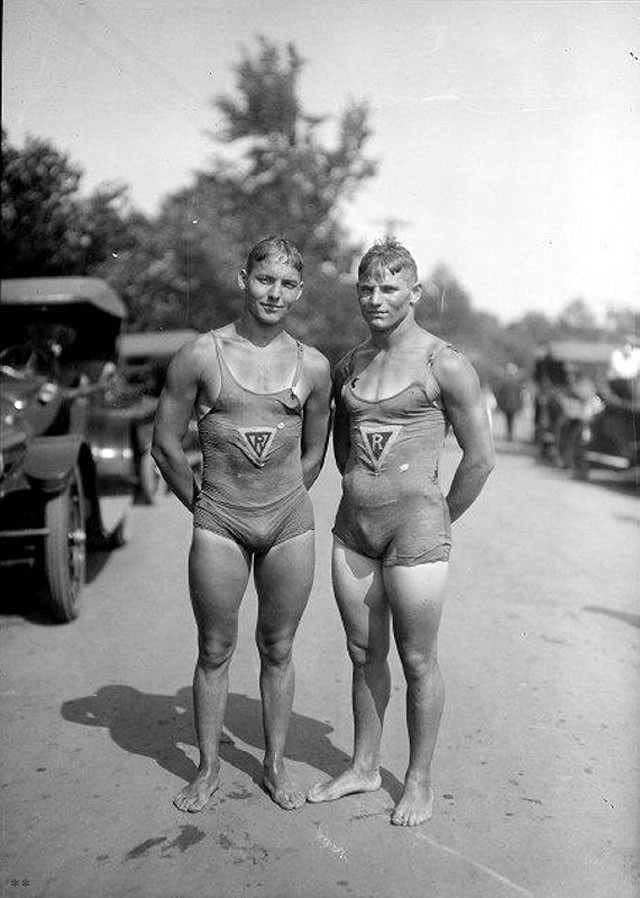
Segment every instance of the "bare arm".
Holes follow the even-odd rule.
[[[198,389],[200,369],[197,350],[193,344],[188,344],[177,353],[172,360],[168,370],[165,385],[160,397],[155,419],[152,449],[152,455],[170,489],[190,511],[199,489],[182,445],[182,440],[187,431]]]
[[[439,384],[447,415],[463,454],[454,476],[447,498],[451,522],[457,520],[471,505],[479,495],[494,465],[494,451],[488,416],[475,370],[464,356],[451,350],[446,350],[439,355],[434,364],[434,373]]]
[[[311,383],[311,390],[304,406],[301,448],[301,457],[304,485],[308,489],[312,486],[321,470],[326,452],[330,422],[330,377],[328,361],[318,352],[314,352],[310,359],[308,373]]]

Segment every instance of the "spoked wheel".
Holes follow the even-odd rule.
[[[84,495],[80,473],[76,467],[64,491],[47,501],[45,508],[45,525],[50,533],[44,538],[44,568],[46,584],[46,602],[52,616],[57,622],[69,622],[77,616],[80,594],[85,581],[86,559],[86,516]]]

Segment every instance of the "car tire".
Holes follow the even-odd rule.
[[[56,622],[69,622],[78,616],[80,595],[85,582],[86,562],[86,513],[83,487],[80,472],[75,468],[65,489],[47,501],[45,507],[45,524],[49,532],[44,539],[44,567],[47,608]]]
[[[160,486],[161,478],[160,472],[148,448],[140,455],[138,475],[138,485],[136,499],[140,504],[150,505],[154,503]]]
[[[589,478],[590,468],[589,463],[585,456],[585,447],[582,432],[582,425],[576,425],[572,430],[568,442],[568,457],[572,478],[579,481],[587,481]]]
[[[556,449],[555,464],[560,468],[571,468],[571,461],[573,430],[575,426],[575,421],[565,420],[558,425],[556,435]]]

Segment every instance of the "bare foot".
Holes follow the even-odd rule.
[[[335,800],[350,794],[376,791],[381,787],[382,781],[377,767],[371,771],[363,771],[349,768],[337,777],[325,783],[318,783],[311,787],[307,794],[307,801],[314,803]]]
[[[306,799],[303,791],[292,783],[287,774],[283,766],[278,769],[264,765],[263,786],[276,804],[284,810],[292,810],[300,808],[304,804]]]
[[[206,773],[204,772],[199,772],[194,781],[183,788],[173,800],[174,805],[181,811],[194,813],[202,811],[208,803],[211,797],[218,788],[220,783],[219,776],[219,771]]]
[[[406,782],[403,793],[391,816],[391,823],[400,826],[416,826],[430,819],[432,815],[434,797],[432,789],[428,783]]]

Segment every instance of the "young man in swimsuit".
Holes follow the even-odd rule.
[[[334,447],[337,464],[343,476],[343,493],[335,522],[332,567],[334,590],[345,629],[353,671],[354,754],[350,767],[335,779],[312,787],[307,796],[311,802],[331,801],[348,794],[380,789],[379,752],[384,715],[391,690],[387,659],[391,622],[407,685],[406,708],[410,754],[403,792],[391,816],[392,824],[414,826],[431,817],[433,800],[430,768],[444,701],[443,683],[437,659],[437,638],[450,550],[450,523],[460,517],[478,496],[493,465],[493,451],[487,413],[475,371],[463,355],[416,324],[413,310],[421,295],[415,262],[404,246],[390,240],[372,247],[360,262],[357,291],[361,310],[370,330],[370,338],[345,356],[334,373]],[[463,452],[446,499],[438,486],[438,462],[449,424]]]
[[[260,656],[260,680],[265,738],[264,786],[275,802],[287,811],[302,806],[306,796],[288,778],[283,759],[294,689],[292,642],[310,593],[314,570],[314,519],[308,492],[323,464],[329,425],[330,374],[327,360],[318,351],[294,340],[284,329],[285,319],[302,292],[302,259],[297,249],[283,238],[267,238],[252,249],[238,282],[244,293],[244,311],[237,321],[201,336],[181,349],[172,360],[157,411],[153,455],[172,491],[194,515],[194,529],[189,561],[190,594],[198,630],[198,656],[193,682],[196,733],[201,756],[197,776],[173,800],[180,811],[202,811],[219,784],[219,748],[228,689],[228,671],[237,638],[238,613],[253,561],[258,603],[257,644]],[[181,442],[195,408],[203,457],[202,485],[196,484]]]

